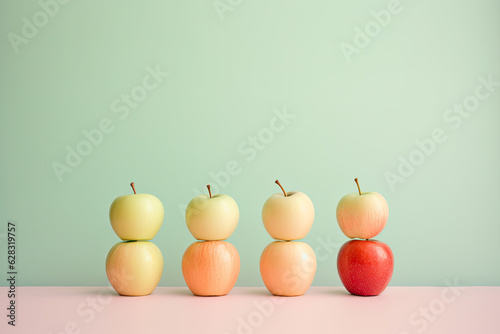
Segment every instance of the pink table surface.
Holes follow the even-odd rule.
[[[381,296],[373,297],[359,297],[350,295],[341,287],[311,287],[305,295],[300,297],[272,297],[265,288],[234,288],[229,295],[221,297],[195,297],[185,288],[158,287],[149,297],[120,297],[109,287],[18,287],[16,327],[7,326],[7,287],[1,287],[0,292],[2,299],[1,333],[41,333],[45,334],[76,333],[197,333],[243,334],[260,333],[373,333],[396,334],[423,333],[500,333],[500,287],[388,287]]]

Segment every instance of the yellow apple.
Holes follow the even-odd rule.
[[[148,241],[127,241],[118,243],[111,248],[106,259],[106,271],[108,279],[113,287],[120,295],[133,296],[138,296],[149,295],[157,286],[161,278],[163,270],[163,257],[161,252],[157,246],[153,243]]]
[[[306,236],[310,229],[314,221],[315,213],[313,203],[307,195],[301,192],[285,192],[278,180],[274,181],[279,185],[283,193],[278,193],[273,195],[267,199],[263,207],[262,214],[262,220],[267,231],[274,239],[287,241],[300,239]]]
[[[118,236],[123,240],[150,240],[157,234],[162,224],[164,216],[164,209],[160,200],[155,196],[148,194],[136,194],[133,182],[131,184],[135,194],[122,196],[117,197],[112,203],[109,212],[109,218],[113,229]]]
[[[199,240],[224,240],[230,237],[234,231],[238,223],[239,217],[239,210],[238,206],[232,197],[222,194],[216,194],[212,196],[209,184],[208,187],[209,195],[201,195],[196,197],[191,200],[187,207],[185,215],[186,224],[193,237]]]

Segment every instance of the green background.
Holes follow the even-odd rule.
[[[23,16],[33,23],[33,16],[42,9],[37,1],[2,1],[0,7],[0,149],[0,211],[2,254],[6,254],[5,232],[8,219],[18,223],[18,279],[21,285],[108,285],[103,263],[108,251],[118,240],[108,221],[108,207],[116,196],[132,193],[128,183],[134,180],[138,191],[156,195],[165,204],[165,222],[153,242],[161,248],[165,261],[161,286],[182,286],[181,260],[183,252],[194,240],[185,225],[182,208],[209,183],[217,186],[211,175],[225,169],[228,162],[237,161],[242,170],[218,190],[233,197],[240,207],[240,223],[229,241],[236,246],[242,259],[238,286],[262,286],[258,263],[263,248],[272,241],[262,225],[260,213],[265,200],[280,189],[273,183],[277,177],[288,191],[297,190],[307,193],[316,207],[316,221],[305,240],[321,255],[313,285],[341,285],[335,266],[339,246],[346,241],[335,220],[336,204],[343,195],[356,191],[353,179],[358,176],[363,190],[380,192],[389,202],[390,218],[383,232],[375,238],[388,244],[395,254],[395,269],[391,285],[445,285],[447,280],[463,285],[499,285],[500,224],[499,87],[456,129],[442,118],[446,111],[475,92],[480,76],[500,81],[500,1],[401,1],[401,12],[348,62],[340,47],[343,42],[353,45],[357,27],[362,29],[374,19],[370,11],[386,9],[388,1],[240,1],[220,18],[211,1],[73,1],[61,7],[16,54],[9,40],[9,33],[22,34]],[[60,183],[51,165],[55,162],[65,163],[67,145],[75,149],[85,138],[81,131],[95,129],[105,117],[113,121],[113,129],[71,173],[64,174]],[[392,189],[384,173],[397,173],[400,155],[407,159],[417,148],[415,141],[429,138],[434,128],[442,128],[447,138],[415,171]],[[170,73],[124,120],[110,108],[114,100],[140,86],[149,66]],[[286,110],[295,117],[270,139],[268,129],[276,110]],[[240,150],[251,148],[250,137],[259,135],[267,141],[252,158]],[[1,256],[2,270],[6,271],[6,255]]]

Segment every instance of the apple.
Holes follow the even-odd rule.
[[[383,292],[391,280],[394,264],[394,259],[393,254],[389,246],[384,243],[374,240],[350,240],[343,245],[339,251],[337,261],[337,267],[340,278],[344,286],[351,294],[363,296],[376,296]]]
[[[188,229],[195,238],[199,240],[224,240],[230,237],[234,231],[238,223],[239,217],[239,210],[238,206],[232,197],[222,194],[216,194],[212,196],[210,185],[207,185],[209,195],[201,195],[196,197],[191,200],[186,209],[185,218]]]
[[[312,283],[315,275],[317,264],[315,253],[309,245],[303,242],[295,241],[276,241],[269,244],[264,250],[260,259],[260,272],[265,285],[273,295],[284,296],[299,296],[304,294]]]
[[[388,206],[384,197],[378,193],[374,192],[361,192],[357,177],[355,180],[358,188],[358,193],[354,193],[348,194],[341,198],[338,204],[336,212],[336,217],[340,228],[345,235],[350,238],[370,239],[379,234],[385,226],[388,218],[389,212]]]
[[[313,203],[307,195],[299,191],[285,192],[278,180],[274,182],[280,186],[282,193],[278,193],[273,195],[267,199],[263,207],[262,214],[262,218],[265,228],[272,238],[279,240],[283,240],[287,241],[300,239],[306,236],[310,229],[313,223],[315,215]]]
[[[198,241],[190,245],[186,250],[182,259],[182,270],[185,281],[187,285],[193,294],[199,296],[220,296],[225,295],[230,292],[237,280],[240,268],[240,260],[239,255],[236,249],[232,244],[225,241]]]
[[[112,203],[109,212],[109,218],[113,229],[118,236],[123,240],[150,240],[157,234],[162,224],[164,216],[164,209],[160,200],[155,196],[148,194],[137,194],[135,189],[133,181],[131,184],[134,194],[117,197]]]
[[[148,241],[125,241],[118,243],[111,248],[106,259],[106,271],[108,279],[112,286],[120,295],[131,296],[142,296],[151,294],[158,284],[162,275],[164,262],[162,254],[158,247],[153,243]]]

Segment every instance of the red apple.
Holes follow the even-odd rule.
[[[337,267],[339,275],[344,286],[351,294],[363,296],[376,296],[383,292],[391,280],[394,264],[394,259],[393,254],[389,246],[384,243],[374,240],[352,240],[345,243],[339,251],[337,261]]]

